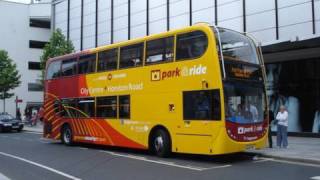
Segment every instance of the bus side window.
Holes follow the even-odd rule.
[[[152,64],[156,63],[169,62],[173,61],[173,57],[174,37],[172,36],[170,37],[168,37],[159,39],[151,40],[146,43],[146,64]]]
[[[184,33],[186,34],[181,34],[177,36],[176,55],[176,60],[180,60],[193,59],[198,58],[204,54],[206,50],[208,45],[208,41],[207,37],[204,32],[200,31],[193,31],[195,32]]]
[[[115,96],[111,96],[107,97],[97,97],[96,102],[97,100],[96,109],[96,117],[105,118],[117,118],[117,97]]]
[[[202,90],[198,91],[189,91],[183,92],[183,111],[184,119],[187,120],[220,120],[221,118],[220,97],[219,90]]]
[[[98,67],[97,71],[99,72],[109,70],[113,70],[117,69],[118,50],[118,49],[117,48],[113,49],[104,51],[98,53]]]
[[[83,118],[90,117],[94,117],[94,113],[95,111],[94,107],[95,103],[94,98],[80,98],[82,99],[78,99],[78,117],[85,117]]]
[[[96,54],[92,54],[88,55],[80,56],[78,64],[78,74],[83,74],[88,73],[95,72],[96,60]]]
[[[65,60],[62,61],[62,76],[71,76],[77,74],[77,59],[75,58],[71,59]]]
[[[142,65],[143,55],[143,51],[144,47],[143,43],[140,43],[136,44],[123,47],[120,48],[120,68],[126,68],[140,66]]]
[[[77,99],[62,99],[61,101],[62,105],[62,109],[61,116],[69,118],[74,118],[78,117],[77,104]]]
[[[131,119],[130,118],[130,96],[128,95],[124,95],[126,96],[119,96],[119,118]]]
[[[50,63],[47,70],[46,79],[51,79],[59,77],[61,74],[61,61],[54,61]]]

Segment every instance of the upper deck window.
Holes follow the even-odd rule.
[[[240,61],[255,64],[259,64],[259,60],[258,59],[257,54],[254,43],[250,38],[242,34],[235,31],[230,30],[221,28],[219,28],[220,37],[221,41],[222,49],[224,60],[235,61]]]
[[[100,52],[99,51],[98,58],[98,68],[97,70],[98,72],[108,70],[112,70],[117,69],[118,50],[117,48],[116,48],[114,49],[108,50]]]
[[[169,37],[153,40],[147,42],[146,45],[146,63],[149,64],[160,63],[165,62],[169,62],[173,60],[173,56],[174,52],[173,50],[174,46],[174,37],[170,36],[172,37]]]
[[[77,59],[75,58],[71,59],[65,60],[62,61],[62,76],[69,76],[77,74]]]
[[[59,77],[61,73],[61,61],[54,61],[52,62],[48,65],[46,77],[46,79],[51,79]]]
[[[143,43],[139,43],[137,44],[121,47],[120,52],[120,68],[126,68],[140,66],[142,65],[143,55]]]
[[[78,67],[78,72],[79,74],[83,74],[88,73],[95,72],[96,60],[96,55],[94,54],[89,54],[91,55],[86,55],[82,56],[79,58]]]
[[[176,55],[176,60],[194,59],[199,57],[203,55],[204,54],[206,50],[208,45],[208,41],[207,37],[204,32],[200,31],[196,31],[192,32],[181,34],[177,36]]]

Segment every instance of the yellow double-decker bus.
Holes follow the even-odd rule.
[[[171,152],[214,155],[243,151],[249,148],[261,148],[265,147],[268,122],[264,115],[267,107],[264,82],[265,75],[261,51],[251,38],[238,32],[201,23],[192,26],[109,45],[50,59],[47,63],[45,80],[44,125],[44,137],[59,140],[68,145],[78,142],[144,149],[149,149],[159,156],[166,156]]]

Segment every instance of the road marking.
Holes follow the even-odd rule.
[[[88,150],[88,148],[83,147],[79,147],[79,149],[84,150]]]
[[[110,154],[115,156],[127,158],[143,161],[157,164],[161,164],[163,165],[175,167],[192,170],[198,171],[202,171],[206,170],[222,168],[230,167],[232,165],[226,165],[218,166],[208,167],[208,168],[193,166],[189,165],[183,166],[185,165],[180,165],[173,163],[175,162],[163,161],[159,161],[147,159],[146,157],[130,155],[131,154],[120,154],[108,151],[99,151],[101,152]]]
[[[292,164],[297,165],[304,166],[319,167],[320,167],[320,165],[318,164],[307,163],[301,162],[297,162],[284,160],[272,159],[273,160],[269,160],[272,161],[282,163]]]
[[[38,142],[45,144],[50,144],[52,142],[45,141],[41,141],[41,140]]]
[[[310,177],[310,179],[315,180],[320,180],[320,176],[313,176],[315,177]]]
[[[253,161],[253,163],[259,163],[269,161],[275,160],[272,158],[258,158],[258,159]]]
[[[24,133],[35,134],[43,135],[41,134],[44,134],[40,132],[28,131],[25,130]]]
[[[81,179],[71,175],[65,173],[60,171],[44,165],[40,164],[36,162],[34,162],[30,160],[28,160],[24,158],[9,154],[8,153],[0,152],[0,156],[1,155],[8,157],[9,157],[22,161],[33,165],[47,170],[55,173],[70,179],[77,180],[81,180]]]
[[[10,180],[10,179],[1,173],[0,174],[0,180]]]

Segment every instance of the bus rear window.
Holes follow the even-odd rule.
[[[46,79],[51,79],[59,77],[61,73],[61,61],[54,61],[50,63],[47,70]]]

